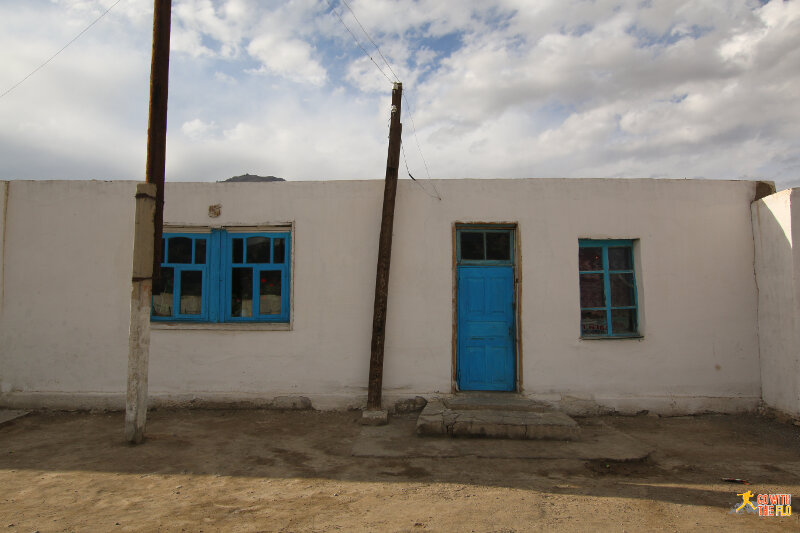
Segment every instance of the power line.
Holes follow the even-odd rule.
[[[378,44],[372,38],[369,33],[361,23],[357,16],[346,0],[340,0],[348,9],[366,37],[370,41],[377,51],[386,66],[398,82],[400,81],[397,75],[386,58],[382,53]],[[413,117],[410,104],[404,92],[403,97],[406,103],[409,116],[411,122],[415,141],[426,171],[427,178],[431,180],[429,169],[420,145],[416,131],[415,123]],[[412,180],[416,181],[410,173],[408,173]],[[436,189],[435,184],[431,181],[432,186]],[[437,197],[441,200],[437,189]],[[403,154],[405,158],[405,152],[403,148]]]
[[[408,175],[428,195],[442,200],[437,187],[431,179],[428,165],[421,148],[416,130],[415,122],[409,101],[404,92],[402,96],[405,101],[409,117],[411,121],[414,139],[425,168],[427,178],[430,182],[436,192],[436,196],[431,195],[413,176],[410,172],[403,143],[401,145],[404,159]],[[377,51],[383,62],[394,77],[396,82],[400,82],[399,78],[384,55],[382,53],[379,46],[370,35],[346,0],[340,0],[341,3],[345,5],[364,34]],[[333,7],[330,0],[326,0],[329,6],[344,27],[345,27],[359,47],[376,66],[388,81],[392,82],[384,71],[367,51],[339,14]]]
[[[395,78],[395,81],[400,82],[399,78],[393,70],[378,46],[364,27],[359,20],[352,9],[346,1],[347,0],[340,0],[347,8],[351,13],[353,17],[368,39],[371,42],[378,52],[384,63],[385,63],[389,70]]]
[[[59,50],[49,58],[14,85],[1,94],[0,93],[0,98],[4,97],[49,63],[51,61],[79,38],[100,20],[114,8],[122,0],[118,0],[92,22]]]
[[[437,188],[435,184],[431,179],[429,168],[421,148],[418,138],[412,112],[411,111],[411,106],[408,100],[405,96],[405,94],[402,94],[405,100],[408,113],[411,121],[413,134],[419,153],[424,165],[426,172],[427,178],[431,183],[440,201],[441,197]]]
[[[408,175],[415,184],[427,195],[432,198],[436,198],[440,201],[443,201],[441,197],[433,182],[431,180],[430,182],[433,186],[436,193],[435,195],[430,194],[420,182],[411,174],[408,166],[407,157],[405,152],[404,145],[401,140],[401,146],[403,158]]]
[[[331,10],[336,16],[340,22],[351,35],[358,46],[364,53],[375,65],[381,73],[390,83],[395,83],[383,70],[364,47],[353,32],[350,29],[339,14],[334,8],[330,0],[326,0]]]

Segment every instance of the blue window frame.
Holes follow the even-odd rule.
[[[288,322],[290,314],[290,290],[291,240],[289,232],[240,232],[232,230],[212,230],[208,233],[164,233],[163,238],[163,256],[161,280],[153,290],[152,321],[231,322]]]
[[[159,286],[154,288],[153,295],[152,318],[156,320],[174,320],[207,321],[209,316],[209,288],[208,261],[209,249],[209,234],[200,234],[177,233],[164,235],[162,253],[163,259]]]
[[[629,337],[638,337],[638,310],[636,285],[633,258],[633,240],[600,240],[580,239],[579,244],[579,272],[581,323],[581,337],[588,338]]]

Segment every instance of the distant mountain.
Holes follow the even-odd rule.
[[[271,176],[262,176],[247,174],[232,177],[222,181],[225,182],[265,182],[286,181],[282,178]]]

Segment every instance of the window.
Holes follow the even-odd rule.
[[[638,337],[637,299],[633,260],[633,240],[589,240],[581,239],[579,243],[579,268],[581,323],[581,336],[586,338],[597,337]]]
[[[290,232],[239,232],[231,230],[213,230],[208,233],[164,233],[163,238],[163,257],[161,278],[153,290],[152,320],[157,321],[232,322],[288,322],[290,305]]]
[[[459,264],[513,264],[513,230],[509,228],[485,229],[474,227],[466,227],[458,229],[457,254]]]

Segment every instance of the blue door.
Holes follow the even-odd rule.
[[[511,262],[513,255],[509,252],[507,261],[495,259],[462,259],[470,256],[459,247],[459,258],[461,263],[457,268],[457,379],[459,390],[514,391],[516,384],[514,281],[514,268]],[[508,237],[509,248],[513,239]],[[460,237],[460,243],[467,242]]]

